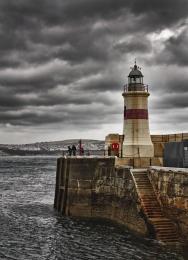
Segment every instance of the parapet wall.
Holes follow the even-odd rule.
[[[67,158],[59,158],[57,165],[56,190],[54,206],[60,213],[64,215],[84,217],[102,218],[111,220],[124,225],[134,231],[143,235],[147,235],[148,229],[143,218],[140,214],[140,205],[132,178],[128,167],[115,167],[115,158],[111,157],[107,158],[94,158],[90,157],[84,158],[69,157]]]
[[[153,143],[162,143],[175,142],[179,142],[185,140],[187,140],[188,138],[188,133],[177,133],[175,134],[167,134],[155,135],[151,135],[151,139]]]
[[[151,182],[161,203],[161,205],[166,215],[170,218],[177,224],[178,222],[179,230],[184,240],[188,241],[188,169],[173,168],[161,167],[150,167],[148,170],[148,174]]]
[[[154,146],[154,158],[159,158],[159,160],[162,160],[164,151],[164,147],[165,143],[172,142],[180,142],[184,140],[188,140],[188,133],[179,133],[175,134],[169,134],[155,135],[151,135],[151,139]],[[117,134],[110,134],[106,136],[105,141],[105,154],[108,155],[108,146],[109,148],[112,144],[113,143],[119,143],[119,157],[122,157],[122,144],[125,136]],[[118,155],[112,151],[111,151],[111,155]],[[156,164],[157,166],[160,164]]]
[[[124,158],[116,157],[115,164],[117,166],[126,166],[124,165],[134,168],[139,168],[139,169],[143,168],[147,168],[153,165],[158,166],[162,166],[163,164],[163,159],[159,157],[154,157],[150,158],[146,157],[134,158]]]

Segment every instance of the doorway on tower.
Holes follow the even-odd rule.
[[[124,119],[126,119],[127,109],[126,111],[126,106],[124,106]]]

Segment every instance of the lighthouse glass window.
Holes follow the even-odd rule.
[[[142,78],[140,77],[133,77],[129,79],[129,83],[132,84],[142,84]]]

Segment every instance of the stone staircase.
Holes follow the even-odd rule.
[[[169,219],[165,217],[161,209],[161,207],[150,181],[147,174],[147,170],[141,169],[133,169],[131,171],[135,185],[139,198],[141,202],[141,206],[146,219],[147,223],[151,225],[156,239],[161,241],[167,244],[175,243],[179,242],[179,239],[175,224]]]

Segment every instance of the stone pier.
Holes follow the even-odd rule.
[[[140,206],[138,198],[130,172],[130,167],[115,167],[115,157],[104,157],[98,158],[86,157],[68,157],[66,158],[59,158],[57,162],[57,167],[56,188],[54,206],[62,215],[99,218],[108,219],[124,225],[131,229],[131,230],[144,236],[148,235],[148,229],[140,211]]]
[[[62,157],[57,160],[56,189],[55,193],[54,206],[57,211],[62,215],[81,217],[87,217],[108,219],[125,226],[131,230],[143,236],[147,236],[155,238],[165,243],[175,243],[182,242],[187,243],[188,239],[187,233],[188,229],[188,173],[185,169],[181,170],[169,169],[162,167],[153,167],[134,169],[132,167],[123,165],[117,165],[117,159],[114,157]]]

